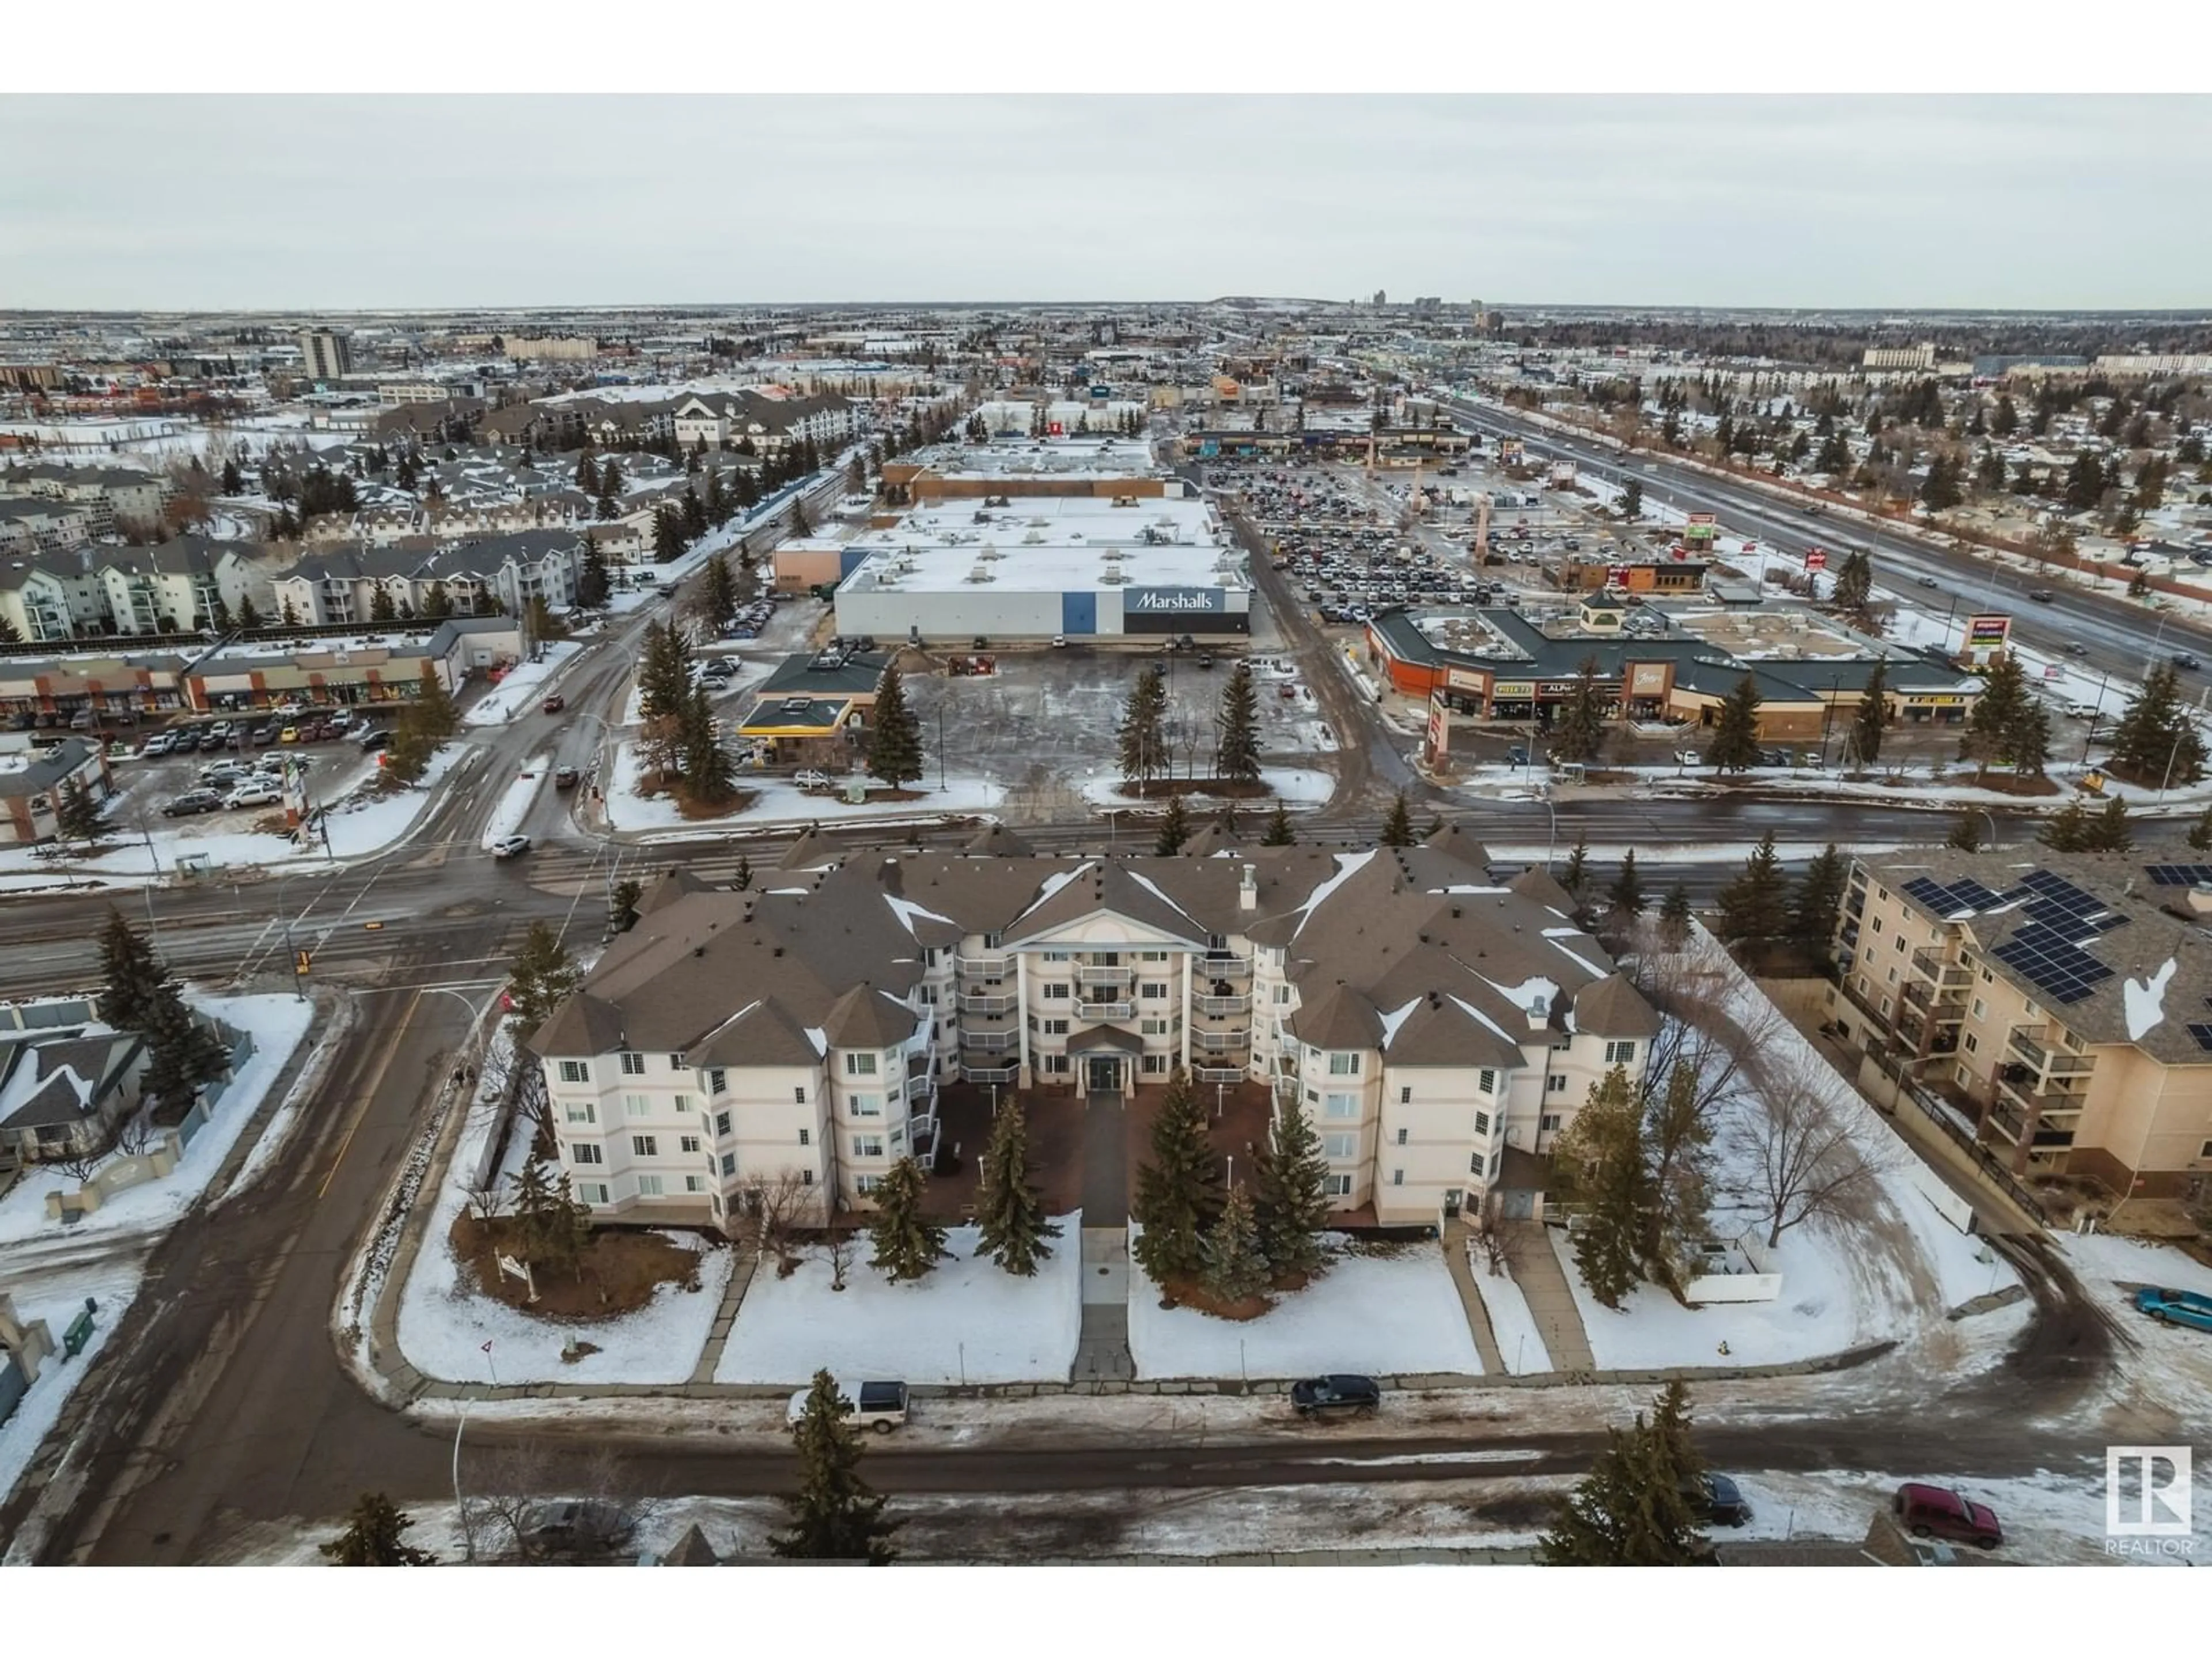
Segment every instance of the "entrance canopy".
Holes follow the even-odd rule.
[[[1066,1047],[1072,1054],[1097,1052],[1132,1055],[1141,1054],[1144,1048],[1142,1039],[1135,1035],[1115,1029],[1097,1026],[1070,1035]]]

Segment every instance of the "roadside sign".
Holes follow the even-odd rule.
[[[2058,680],[2063,678],[2063,671],[2060,665],[2055,664],[2046,665],[2043,672],[2043,678],[2047,680]]]
[[[1805,556],[1805,568],[1808,571],[1820,571],[1825,569],[1826,563],[1826,553],[1818,548],[1808,550]]]

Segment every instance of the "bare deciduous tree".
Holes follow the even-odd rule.
[[[858,1252],[855,1235],[848,1231],[841,1230],[830,1233],[827,1242],[827,1255],[832,1274],[831,1289],[839,1292],[846,1288],[848,1274]]]
[[[466,1193],[466,1204],[480,1226],[488,1229],[499,1214],[502,1201],[497,1180],[494,1177],[470,1184]]]
[[[107,1149],[104,1145],[90,1149],[76,1149],[60,1158],[44,1160],[46,1166],[58,1170],[81,1186],[86,1182],[106,1157]]]
[[[779,1278],[789,1275],[798,1265],[793,1245],[800,1222],[811,1207],[816,1191],[799,1170],[787,1169],[771,1174],[760,1170],[745,1176],[734,1195],[726,1224],[732,1239],[752,1246],[761,1258],[775,1257]]]
[[[154,1140],[155,1128],[149,1111],[141,1109],[125,1121],[118,1129],[115,1145],[124,1155],[134,1157],[143,1154]]]
[[[1853,1138],[1848,1114],[1833,1104],[1825,1087],[1832,1080],[1819,1074],[1820,1061],[1797,1060],[1764,1070],[1761,1109],[1749,1113],[1740,1132],[1744,1164],[1751,1170],[1751,1199],[1769,1226],[1767,1247],[1777,1246],[1783,1233],[1816,1216],[1849,1215],[1874,1184],[1878,1170]]]
[[[1473,1232],[1482,1250],[1487,1270],[1492,1276],[1509,1276],[1515,1255],[1512,1237],[1504,1224],[1502,1194],[1493,1189],[1486,1195]]]
[[[622,1458],[611,1447],[602,1442],[567,1473],[556,1474],[552,1445],[542,1438],[500,1444],[471,1462],[463,1522],[477,1559],[503,1558],[530,1565],[603,1560],[622,1554],[633,1543],[638,1518],[635,1501],[626,1494]]]

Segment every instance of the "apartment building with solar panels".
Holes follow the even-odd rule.
[[[2189,854],[2063,854],[2038,850],[1857,860],[1839,913],[1833,945],[1842,979],[1830,1002],[1847,1041],[1887,1076],[1908,1075],[2017,1175],[2087,1176],[2117,1196],[2198,1198],[2212,1179],[2212,863],[2182,862]]]

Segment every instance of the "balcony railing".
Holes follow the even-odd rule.
[[[1224,1052],[1249,1047],[1250,1036],[1249,1028],[1238,1028],[1224,1031],[1194,1030],[1190,1034],[1194,1047],[1212,1052]]]
[[[2090,1073],[2095,1065],[2093,1057],[2045,1046],[2038,1037],[2047,1036],[2047,1028],[2021,1026],[2012,1029],[2008,1047],[2039,1073],[2051,1075],[2077,1075]]]
[[[988,1017],[1003,1016],[1014,1011],[1019,1000],[1012,994],[963,993],[958,998],[959,1011],[964,1014]]]
[[[1999,1067],[1996,1080],[2000,1094],[2018,1103],[2019,1106],[2041,1119],[2076,1116],[2086,1106],[2086,1091],[2056,1087],[2037,1090],[2025,1081],[2014,1081],[2004,1074],[2004,1068]]]
[[[1246,977],[1252,970],[1252,958],[1248,956],[1210,952],[1193,959],[1193,971],[1196,974],[1220,978]]]
[[[1246,1080],[1247,1073],[1242,1067],[1225,1067],[1200,1066],[1194,1066],[1193,1073],[1195,1081],[1201,1084],[1224,1085],[1233,1085],[1241,1084]]]
[[[1092,1021],[1125,1020],[1134,1016],[1134,1004],[1129,1001],[1114,1001],[1095,1002],[1085,1000],[1077,1004],[1078,1017]]]
[[[1133,967],[1082,964],[1076,969],[1079,983],[1089,985],[1126,986],[1133,981],[1137,969]]]
[[[1912,952],[1911,962],[1915,969],[1946,986],[1956,985],[1962,988],[1971,981],[1971,971],[1962,963],[1948,958],[1940,951],[1929,949],[1922,949]]]
[[[1211,1016],[1239,1015],[1249,1012],[1251,999],[1242,995],[1230,996],[1204,995],[1194,998],[1194,1006],[1198,1012]]]
[[[962,1069],[963,1077],[968,1082],[980,1084],[1012,1084],[1017,1081],[1018,1075],[1018,1067],[1013,1066],[992,1067],[970,1066],[963,1063]]]
[[[986,979],[1004,977],[1012,970],[1012,958],[1006,955],[973,957],[963,955],[956,957],[956,965],[959,974]]]
[[[1018,1047],[1019,1033],[1013,1031],[981,1032],[963,1030],[960,1038],[961,1047],[965,1049],[990,1053],[1004,1052]]]
[[[1923,980],[1907,980],[1900,988],[1905,1000],[1920,1007],[1931,1011],[1938,1019],[1956,1020],[1963,1018],[1966,992],[1965,987],[1936,987]]]

